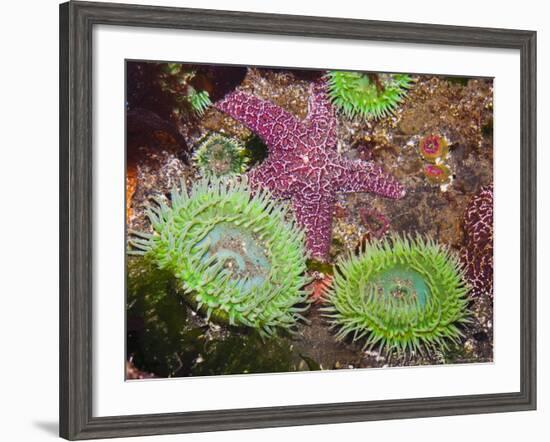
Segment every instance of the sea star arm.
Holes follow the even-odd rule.
[[[384,172],[382,168],[374,163],[357,160],[353,161],[349,160],[342,160],[335,171],[334,178],[336,191],[345,193],[356,192],[367,192],[372,193],[389,198],[398,199],[404,197],[406,192],[404,187],[393,177],[389,174]]]
[[[283,168],[282,164],[272,161],[268,159],[248,172],[248,179],[251,186],[256,189],[267,188],[276,198],[289,198],[291,195],[291,187],[294,183],[295,179],[291,176],[283,172]]]
[[[252,95],[238,91],[234,91],[213,105],[217,108],[245,125],[263,139],[267,146],[270,152],[278,150],[282,151],[295,146],[291,139],[292,135],[299,131],[301,123],[295,116],[282,108],[268,101],[262,100]]]
[[[308,128],[311,136],[320,143],[330,148],[335,148],[337,143],[336,132],[337,122],[334,108],[330,102],[327,95],[326,84],[323,80],[313,83],[310,87],[310,92],[308,102],[308,115],[304,123]]]
[[[301,194],[292,198],[292,205],[298,224],[306,230],[306,235],[307,247],[310,253],[311,257],[323,261],[328,260],[332,234],[332,220],[335,203],[334,198],[312,194],[305,195]]]

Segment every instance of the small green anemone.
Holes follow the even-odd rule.
[[[245,181],[239,182],[215,178],[208,180],[204,179],[194,183],[189,193],[182,181],[182,190],[172,190],[171,207],[159,200],[147,210],[154,230],[153,234],[133,232],[130,244],[134,249],[128,253],[149,255],[161,269],[168,269],[180,280],[190,303],[209,318],[234,325],[253,327],[265,336],[275,335],[278,327],[291,330],[302,317],[301,313],[309,307],[304,287],[308,282],[305,276],[307,254],[304,247],[304,233],[290,220],[287,207],[274,202],[269,193],[262,191],[252,194]]]
[[[358,116],[363,119],[377,119],[382,118],[394,112],[403,99],[413,82],[412,78],[405,74],[370,74],[359,72],[335,71],[329,71],[327,75],[328,94],[334,106],[342,112],[347,117],[352,119]]]
[[[353,335],[353,341],[364,340],[364,348],[372,349],[378,347],[386,353],[446,349],[449,341],[458,342],[462,336],[459,325],[467,322],[468,288],[464,281],[464,275],[457,257],[446,247],[420,237],[415,239],[403,238],[394,235],[387,239],[370,243],[363,254],[342,260],[338,264],[332,285],[324,299],[329,305],[322,310],[337,330],[336,339],[343,339],[348,335]]]
[[[245,154],[244,147],[238,140],[216,133],[212,133],[203,138],[199,143],[194,153],[193,158],[196,165],[204,177],[212,177],[229,176],[244,173],[248,163],[248,159]]]
[[[206,110],[212,103],[210,99],[209,93],[206,91],[196,91],[194,88],[190,87],[186,98],[194,112],[200,117],[204,114]]]

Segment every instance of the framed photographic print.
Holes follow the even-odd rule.
[[[60,6],[60,280],[60,435],[69,440],[526,410],[536,407],[536,228],[536,84],[535,32],[81,2],[69,2]]]

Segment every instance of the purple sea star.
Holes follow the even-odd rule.
[[[336,121],[335,112],[326,95],[325,82],[311,83],[307,118],[301,120],[277,105],[240,91],[234,91],[213,106],[244,124],[264,140],[268,148],[268,156],[265,161],[251,170],[248,175],[251,186],[268,188],[277,198],[290,199],[298,222],[306,230],[307,246],[312,257],[324,261],[328,259],[332,233],[332,219],[336,201],[336,193],[368,192],[396,199],[405,196],[405,188],[373,162],[346,159],[337,152]]]
[[[464,217],[464,222],[465,238],[464,245],[461,250],[461,260],[466,271],[466,276],[472,288],[470,293],[474,296],[481,296],[485,294],[493,297],[493,185],[492,184],[482,188],[471,200],[466,209]]]

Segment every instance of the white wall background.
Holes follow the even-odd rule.
[[[1,128],[0,145],[0,265],[0,400],[1,412],[0,439],[8,441],[40,441],[57,438],[58,298],[58,87],[58,0],[27,0],[7,3],[2,7],[0,89]],[[531,412],[333,425],[144,438],[131,440],[194,441],[257,441],[304,440],[327,441],[351,439],[359,440],[458,441],[496,440],[501,441],[546,440],[550,426],[550,386],[546,375],[550,367],[550,323],[547,319],[550,303],[547,296],[550,282],[545,280],[550,236],[543,226],[548,225],[550,211],[542,204],[550,184],[550,155],[545,144],[550,140],[548,125],[550,114],[546,99],[550,100],[548,81],[550,77],[550,17],[543,2],[534,0],[489,2],[470,0],[449,3],[429,0],[380,2],[297,0],[181,0],[133,0],[134,3],[328,16],[480,26],[533,29],[538,31],[539,214],[539,411]]]

